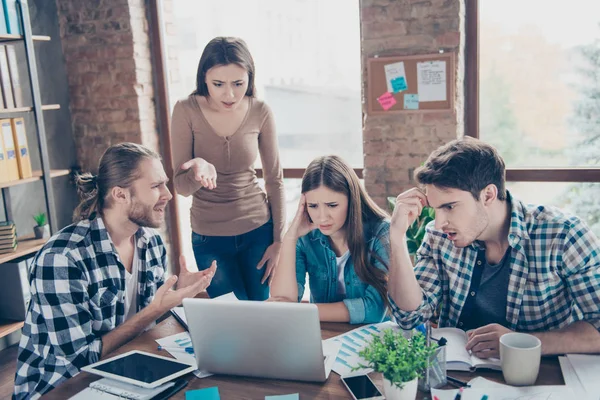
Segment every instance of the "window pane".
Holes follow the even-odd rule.
[[[206,44],[215,36],[239,36],[247,42],[255,62],[258,97],[266,101],[274,112],[278,134],[282,164],[284,168],[303,168],[318,155],[335,153],[343,157],[354,167],[363,167],[362,146],[361,76],[359,0],[237,0],[221,1],[178,0],[172,2],[174,23],[166,28],[169,77],[171,81],[169,92],[172,104],[194,90],[199,57]]]
[[[509,167],[572,166],[600,166],[600,2],[596,0],[572,0],[567,3],[542,0],[480,0],[480,138],[497,146]]]
[[[511,182],[507,182],[507,188],[515,197],[524,202],[527,203],[558,207],[572,214],[576,215],[586,222],[598,237],[600,237],[600,203],[598,200],[600,197],[600,183],[563,183]]]

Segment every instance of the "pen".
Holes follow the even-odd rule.
[[[468,383],[452,377],[451,376],[447,376],[447,380],[452,384],[456,386],[457,384],[458,386],[459,387],[468,387],[470,386]]]
[[[194,354],[194,352],[193,347],[176,347],[160,346],[159,344],[158,349],[158,350],[177,351],[184,351],[189,354]]]
[[[464,388],[461,387],[455,397],[454,400],[461,400],[462,396],[462,395]]]

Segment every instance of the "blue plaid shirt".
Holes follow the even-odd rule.
[[[112,330],[124,322],[125,270],[119,259],[102,219],[98,217],[68,226],[53,236],[37,254],[32,265],[30,275],[31,300],[20,343],[15,380],[13,399],[27,399],[47,392],[65,380],[77,374],[83,366],[99,361],[102,349],[102,335]],[[166,251],[160,236],[150,229],[140,228],[134,237],[140,261],[138,280],[138,310],[148,305],[163,281],[166,268]]]
[[[564,327],[576,321],[585,320],[600,331],[600,241],[578,217],[563,214],[560,210],[550,207],[526,205],[509,195],[512,207],[509,234],[511,275],[509,279],[506,318],[510,330],[525,331],[545,331]],[[398,324],[403,328],[408,329],[429,320],[441,302],[439,323],[441,327],[457,326],[464,305],[467,298],[478,251],[482,247],[477,241],[464,248],[457,248],[442,232],[435,230],[433,222],[428,225],[425,237],[417,255],[417,260],[414,271],[423,293],[422,303],[417,310],[410,312],[401,311],[390,296],[391,308]]]

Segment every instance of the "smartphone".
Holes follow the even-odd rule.
[[[385,398],[369,377],[368,375],[356,375],[358,376],[346,377],[342,377],[341,379],[344,384],[352,395],[354,400],[381,400]]]

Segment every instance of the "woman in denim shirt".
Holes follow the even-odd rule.
[[[338,156],[324,156],[316,159],[308,166],[302,180],[302,194],[296,215],[283,240],[279,266],[271,288],[273,301],[300,301],[304,293],[306,277],[308,273],[312,304],[316,302],[321,321],[360,323],[380,322],[385,318],[387,302],[387,267],[389,260],[389,226],[388,215],[374,203],[362,187],[356,173]]]

